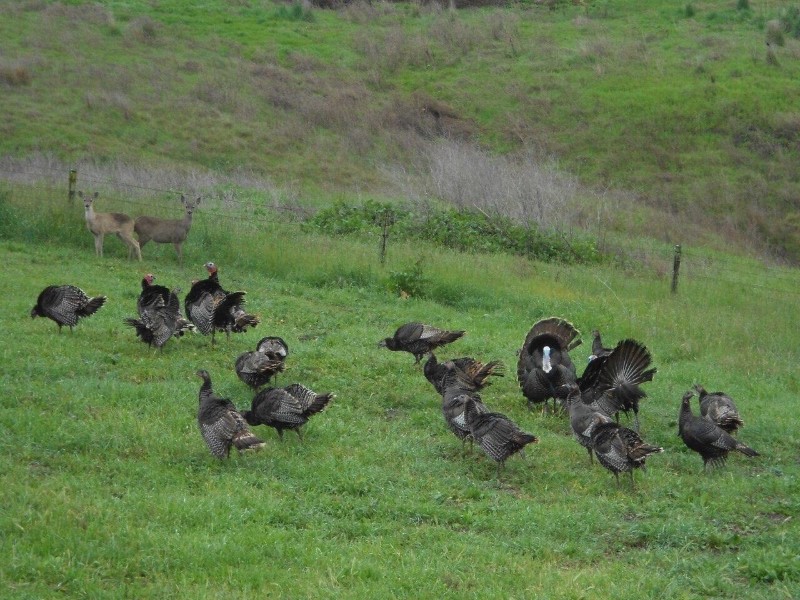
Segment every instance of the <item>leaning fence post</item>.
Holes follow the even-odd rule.
[[[70,169],[69,174],[69,178],[68,199],[71,205],[74,202],[76,182],[77,178],[77,173],[76,169]]]
[[[672,279],[671,290],[672,294],[677,292],[678,279],[681,259],[681,248],[680,244],[676,244],[674,247],[673,275]]]

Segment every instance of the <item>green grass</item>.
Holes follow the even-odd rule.
[[[534,263],[518,257],[456,253],[420,243],[394,245],[382,269],[373,242],[303,233],[295,225],[273,223],[268,231],[239,225],[238,215],[211,205],[199,210],[179,268],[171,248],[146,246],[142,264],[126,262],[124,245],[107,238],[105,259],[96,258],[79,209],[62,199],[37,202],[37,212],[23,216],[32,203],[28,190],[12,187],[1,197],[0,250],[7,290],[0,316],[5,342],[1,348],[3,395],[0,406],[2,508],[0,512],[0,590],[13,598],[115,597],[438,598],[793,598],[800,594],[798,540],[800,445],[794,412],[798,392],[796,330],[800,315],[796,294],[777,299],[763,284],[770,276],[797,280],[792,270],[772,270],[752,279],[748,287],[691,275],[705,252],[686,250],[687,273],[676,296],[669,293],[669,281],[650,270]],[[587,332],[598,326],[608,343],[631,336],[650,347],[658,371],[641,410],[643,438],[666,449],[637,474],[635,491],[586,458],[586,452],[571,437],[566,419],[527,411],[515,380],[516,352],[533,321],[554,314],[570,319],[584,334],[585,342],[572,354],[580,366],[589,353]],[[281,444],[273,430],[258,429],[268,444],[260,453],[215,460],[205,447],[196,426],[198,368],[209,369],[216,391],[245,407],[252,396],[232,371],[234,358],[268,333],[283,336],[292,351],[278,383],[297,382],[338,395],[328,409],[308,422],[304,445],[291,435]],[[443,423],[439,400],[410,355],[379,350],[376,342],[410,319],[468,330],[466,336],[439,354],[503,360],[509,373],[486,390],[483,400],[541,438],[541,443],[510,459],[498,483],[494,464],[476,450],[466,455]],[[168,342],[162,354],[146,348],[121,321],[134,313],[142,274],[154,271],[160,283],[185,289],[210,258],[219,264],[223,286],[248,291],[248,307],[263,318],[256,329],[211,346],[208,337],[190,336]],[[756,460],[732,455],[727,466],[704,476],[701,460],[676,437],[679,397],[695,382],[731,393],[747,421],[739,437],[763,454]],[[44,285],[68,282],[110,299],[98,313],[60,336],[54,323],[27,315]],[[391,274],[420,258],[432,289],[428,299],[401,299],[386,290]]]

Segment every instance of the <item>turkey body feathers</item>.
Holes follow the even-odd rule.
[[[106,303],[107,299],[105,296],[90,297],[80,288],[70,285],[61,285],[59,286],[48,286],[39,294],[36,304],[31,311],[31,317],[46,317],[56,322],[60,330],[65,325],[71,328],[78,324],[79,319],[87,317],[93,314]]]
[[[196,373],[203,381],[199,393],[199,403],[197,417],[199,429],[204,440],[212,454],[218,458],[225,458],[229,456],[231,447],[235,447],[239,451],[261,448],[265,443],[250,431],[245,420],[229,399],[217,396],[213,391],[210,377],[207,371],[201,370]]]
[[[744,422],[741,418],[737,408],[732,398],[723,392],[715,392],[709,393],[700,385],[695,385],[694,388],[698,393],[699,397],[701,416],[706,417],[728,433],[733,434],[740,428],[744,426]]]
[[[301,427],[306,424],[311,416],[322,411],[336,395],[330,393],[318,394],[306,387],[299,384],[293,384],[284,388],[270,388],[258,392],[252,401],[250,410],[242,412],[244,419],[251,425],[265,425],[275,428],[281,440],[283,439],[283,431],[287,429],[295,431],[302,441]]]
[[[381,341],[378,346],[394,351],[403,351],[411,353],[415,358],[415,364],[419,363],[423,356],[441,346],[451,343],[464,335],[466,331],[450,331],[417,322],[410,322],[397,329],[394,335]]]
[[[601,465],[613,473],[617,479],[620,472],[630,472],[632,483],[633,479],[632,470],[638,468],[644,468],[646,458],[651,454],[663,452],[663,448],[646,444],[638,434],[632,430],[613,422],[602,422],[597,418],[591,434],[592,447]]]
[[[737,451],[749,457],[759,456],[758,452],[740,442],[726,431],[707,418],[693,415],[690,404],[693,393],[689,391],[683,395],[679,417],[679,435],[687,447],[696,452],[702,457],[705,470],[710,465],[722,465],[726,462],[729,451]]]
[[[528,444],[539,442],[537,437],[520,429],[513,421],[503,414],[496,412],[480,411],[476,402],[473,398],[467,398],[464,407],[464,416],[471,435],[489,457],[498,462],[498,471],[503,467],[506,459],[512,455],[520,451]]]

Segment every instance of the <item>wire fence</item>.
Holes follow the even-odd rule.
[[[178,210],[180,196],[202,196],[202,212],[207,218],[218,219],[263,230],[273,227],[300,227],[314,212],[311,208],[295,204],[277,202],[278,194],[270,194],[272,202],[261,197],[258,201],[244,198],[247,194],[239,190],[230,182],[211,179],[199,181],[184,180],[182,186],[137,183],[93,174],[65,173],[62,165],[52,168],[10,167],[0,162],[0,180],[42,190],[43,194],[63,194],[65,202],[74,201],[75,191],[82,186],[100,188],[107,197],[109,210],[119,203],[142,214],[146,212],[162,214]],[[672,292],[679,292],[682,282],[696,280],[727,285],[744,293],[749,289],[766,291],[780,295],[800,296],[800,270],[771,264],[763,260],[709,254],[702,249],[665,244],[661,247],[629,248],[629,261],[651,268],[665,275],[672,274]],[[381,246],[381,261],[383,262],[388,235],[386,223],[377,223],[375,232]]]

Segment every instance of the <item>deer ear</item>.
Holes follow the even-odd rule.
[[[95,199],[99,197],[99,192],[96,191],[93,195],[94,200]]]
[[[200,202],[202,197],[200,196],[199,196],[196,198],[195,205],[198,205]]]
[[[82,191],[78,191],[78,194],[80,198],[83,198],[84,197],[84,193]]]
[[[186,198],[184,194],[181,194],[181,203],[185,205],[186,203]]]

